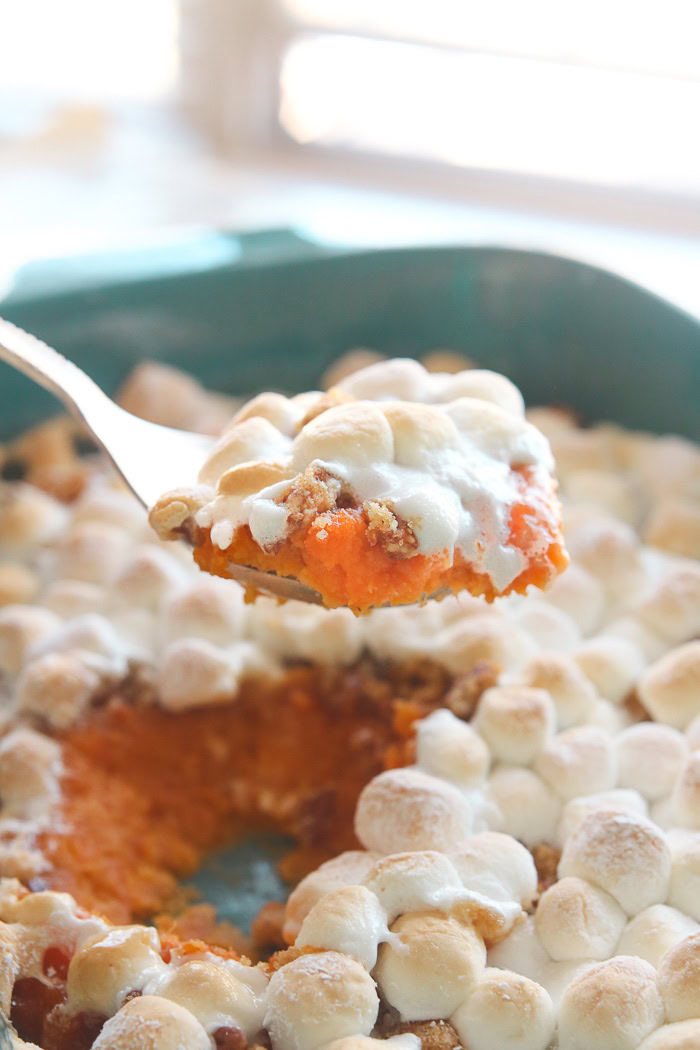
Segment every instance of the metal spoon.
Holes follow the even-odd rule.
[[[86,373],[45,343],[11,323],[0,318],[0,358],[54,394],[76,418],[86,425],[96,443],[106,454],[131,491],[147,510],[166,492],[194,481],[215,439],[208,436],[180,431],[143,420],[122,409],[109,398]],[[278,597],[316,604],[324,604],[319,593],[295,580],[249,567],[230,563],[230,576],[245,586],[250,586]]]

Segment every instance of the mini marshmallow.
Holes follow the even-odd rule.
[[[0,544],[7,554],[19,554],[51,539],[60,532],[66,521],[67,512],[60,502],[38,488],[28,484],[19,484],[0,488]]]
[[[445,395],[438,400],[455,400],[459,398],[474,398],[495,404],[515,416],[524,416],[524,401],[518,388],[504,376],[489,370],[476,369],[470,368],[447,380],[444,389]]]
[[[696,932],[671,947],[661,958],[658,968],[659,983],[666,1011],[667,1020],[671,1022],[683,1021],[693,1018],[700,1018],[700,933]]]
[[[358,400],[334,407],[311,420],[294,439],[292,450],[292,465],[295,470],[302,471],[314,461],[337,462],[353,467],[370,466],[380,462],[392,462],[394,455],[394,440],[391,428],[384,412],[376,405],[369,401]]]
[[[689,753],[685,759],[681,768],[672,793],[672,810],[675,821],[679,826],[700,830],[700,750]]]
[[[163,640],[167,642],[193,637],[202,638],[214,645],[227,646],[240,637],[243,618],[243,607],[239,588],[231,587],[230,582],[211,577],[195,581],[186,590],[166,600],[162,614],[161,628]]]
[[[685,729],[700,712],[700,641],[693,641],[672,650],[647,669],[639,679],[638,690],[641,701],[655,719],[681,730]]]
[[[664,1022],[664,1009],[654,968],[642,960],[626,956],[619,956],[606,962],[599,963],[571,982],[563,993],[559,1009],[559,1050],[637,1050],[639,1043]]]
[[[561,848],[588,815],[603,810],[618,813],[628,813],[644,817],[648,816],[648,808],[645,800],[639,792],[629,789],[617,789],[590,795],[580,796],[569,801],[564,808],[557,831],[556,842]]]
[[[700,559],[700,506],[697,502],[680,498],[671,498],[660,502],[654,507],[646,523],[643,535],[646,543],[672,553],[691,559]]]
[[[20,605],[8,605],[0,609],[0,670],[14,675],[19,672],[31,647],[55,631],[60,622],[53,612],[36,606]]]
[[[668,648],[667,642],[657,634],[651,630],[631,614],[621,616],[611,620],[605,624],[604,633],[604,638],[619,638],[629,642],[638,648],[647,663],[657,660]]]
[[[426,772],[464,786],[480,782],[486,777],[489,765],[489,749],[475,730],[447,709],[439,709],[417,723],[416,742],[417,765]]]
[[[486,954],[483,942],[471,926],[460,923],[456,919],[427,912],[416,912],[403,915],[391,926],[392,940],[381,947],[375,973],[383,996],[399,1013],[403,1021],[428,1020],[448,1017],[454,1012],[483,972]]]
[[[182,585],[188,576],[187,572],[177,559],[155,544],[138,547],[114,581],[111,591],[118,603],[127,603],[156,612],[165,596]]]
[[[512,970],[534,980],[539,980],[539,976],[543,969],[550,961],[550,957],[543,945],[536,930],[534,916],[528,915],[513,927],[508,936],[488,949],[488,965],[506,970]]]
[[[614,951],[626,922],[625,913],[611,896],[583,879],[571,877],[561,879],[542,894],[535,915],[535,927],[541,941],[551,958],[558,961],[598,959],[603,960],[609,958]]]
[[[374,892],[364,886],[349,886],[333,890],[316,903],[303,922],[294,946],[337,951],[354,959],[370,971],[376,965],[378,945],[388,937],[388,916]]]
[[[615,599],[619,594],[628,595],[635,592],[643,582],[644,574],[642,555],[638,537],[632,528],[621,521],[612,518],[598,517],[590,520],[567,535],[567,544],[572,560],[598,578],[610,599]]]
[[[466,673],[480,663],[488,663],[500,668],[510,668],[517,667],[531,656],[535,649],[535,644],[528,634],[491,612],[452,622],[435,636],[434,645],[438,660],[454,675]]]
[[[639,1046],[639,1050],[696,1050],[700,1045],[700,1018],[666,1025],[658,1029],[644,1040]]]
[[[374,982],[359,963],[336,952],[304,955],[276,971],[271,978],[267,995],[267,1010],[264,1020],[275,1050],[313,1050],[337,1039],[354,1035],[369,1035],[376,1021],[379,1004]]]
[[[595,688],[571,657],[561,654],[547,653],[536,656],[516,672],[502,678],[502,684],[527,686],[546,690],[550,694],[555,706],[559,728],[567,728],[585,720],[588,709],[597,697]]]
[[[561,732],[541,750],[535,761],[535,770],[565,802],[579,796],[609,790],[615,786],[616,766],[614,746],[610,736],[603,730],[594,726],[582,726]]]
[[[618,943],[615,954],[640,957],[657,969],[663,955],[681,941],[699,930],[700,926],[691,918],[675,908],[659,904],[645,909],[627,923]]]
[[[106,589],[98,584],[66,579],[56,581],[48,585],[43,595],[42,602],[43,606],[62,617],[68,619],[88,613],[98,613],[103,609],[106,603]]]
[[[28,819],[42,815],[58,793],[58,775],[60,771],[61,748],[58,743],[45,735],[23,726],[19,726],[0,739],[0,797],[2,801],[2,816],[23,819]]]
[[[464,1046],[472,1050],[533,1050],[545,1050],[550,1044],[555,1030],[555,1013],[552,1001],[545,989],[535,982],[519,974],[505,970],[488,968],[450,1019]]]
[[[668,841],[671,854],[671,875],[668,899],[669,904],[700,922],[700,832],[675,830],[668,833]]]
[[[554,734],[556,719],[554,703],[548,693],[542,689],[522,687],[502,687],[489,688],[481,696],[473,722],[474,728],[486,742],[494,758],[507,763],[525,765],[530,763]]]
[[[631,724],[632,716],[623,706],[614,704],[604,699],[598,699],[589,709],[584,724],[597,727],[605,731],[609,736],[614,736]]]
[[[348,375],[337,384],[340,389],[358,399],[384,400],[419,401],[424,399],[427,377],[426,371],[418,362],[405,358],[381,360]]]
[[[198,475],[198,480],[200,484],[216,487],[219,479],[227,470],[240,464],[267,459],[273,460],[288,449],[289,442],[275,424],[263,416],[256,415],[239,421],[220,437],[208,455]],[[284,410],[285,417],[288,411],[285,405]],[[289,425],[285,418],[285,428]]]
[[[634,527],[638,520],[640,501],[633,485],[622,475],[611,471],[582,469],[570,472],[566,477],[565,498],[570,503],[593,503],[606,513]]]
[[[584,635],[589,635],[597,628],[601,621],[606,601],[604,589],[600,581],[580,565],[574,563],[569,565],[567,571],[556,578],[546,593],[546,601],[562,610],[570,617]],[[532,601],[535,596],[528,596],[528,601]]]
[[[419,1037],[411,1033],[401,1033],[385,1039],[377,1039],[367,1036],[350,1036],[335,1040],[326,1046],[324,1050],[383,1050],[421,1050],[421,1041]]]
[[[72,507],[72,525],[87,522],[99,522],[132,533],[142,532],[147,525],[146,516],[143,508],[130,492],[103,484],[89,487]]]
[[[583,643],[573,654],[576,662],[583,672],[591,681],[600,695],[617,704],[623,701],[643,670],[646,662],[640,647],[630,640],[610,635],[601,635]]]
[[[687,742],[679,731],[659,723],[643,722],[623,730],[616,738],[618,773],[617,782],[620,787],[635,789],[651,802],[668,795],[672,789],[688,750]]]
[[[75,1012],[90,1010],[110,1016],[119,1010],[129,992],[143,989],[150,980],[165,974],[166,968],[160,954],[158,937],[154,928],[143,926],[111,927],[107,933],[100,935],[80,948],[71,959],[68,971],[66,989],[67,1001]]]
[[[161,425],[187,430],[199,412],[208,395],[199,382],[189,374],[177,368],[155,361],[141,361],[131,372],[118,394],[118,403],[125,409],[135,415]]]
[[[95,657],[91,662],[106,673],[123,674],[126,670],[129,653],[127,644],[105,617],[97,614],[88,613],[75,618],[59,626],[33,643],[27,654],[27,661],[38,660],[48,654],[65,653],[80,651]]]
[[[39,577],[27,567],[18,563],[5,562],[0,564],[0,607],[16,604],[26,604],[34,598],[39,588]]]
[[[418,851],[395,854],[379,859],[364,879],[364,885],[378,900],[389,923],[405,912],[422,910],[428,908],[448,911],[462,892],[463,888],[457,869],[445,855],[435,851]]]
[[[468,890],[496,900],[515,900],[525,909],[531,907],[537,893],[537,873],[531,853],[519,842],[509,835],[491,831],[487,831],[472,837],[464,848],[450,857],[464,887]]]
[[[566,652],[572,649],[580,642],[581,634],[573,619],[565,612],[545,599],[537,601],[527,600],[517,605],[512,614],[513,622],[522,630],[526,631],[534,640],[541,649]]]
[[[612,895],[630,917],[653,904],[662,903],[667,899],[671,866],[670,852],[664,835],[651,821],[639,816],[603,810],[593,813],[584,819],[565,843],[558,869],[559,877],[574,876],[587,880]]]
[[[355,814],[355,831],[362,844],[367,848],[384,854],[401,852],[407,850],[438,850],[448,852],[458,849],[466,842],[472,830],[473,818],[469,803],[463,794],[453,785],[415,769],[403,768],[390,770],[376,776],[363,790],[358,801]]]
[[[340,887],[361,885],[363,881],[380,857],[379,853],[356,850],[345,852],[320,865],[320,867],[303,878],[292,891],[286,903],[283,934],[288,944],[294,944],[305,918],[317,902],[327,894]]]
[[[258,598],[252,606],[248,607],[248,622],[251,637],[264,648],[265,652],[282,659],[307,660],[317,663],[335,665],[345,665],[353,663],[359,658],[364,642],[362,620],[346,608],[328,609],[298,602],[288,602],[282,605],[271,599]]]
[[[542,842],[553,842],[562,804],[549,786],[535,773],[528,769],[509,766],[502,766],[495,769],[489,780],[489,791],[501,814],[502,820],[502,830],[531,848]]]
[[[228,970],[222,960],[212,961],[196,959],[180,965],[162,979],[150,982],[149,989],[153,988],[159,996],[176,1003],[190,1011],[210,1035],[220,1027],[236,1027],[241,1029],[252,1039],[262,1027],[264,1011],[263,998],[255,995],[251,989]]]
[[[323,375],[321,384],[324,390],[334,387],[349,376],[376,363],[385,359],[385,355],[368,348],[356,348],[348,351],[332,362]],[[428,368],[424,358],[423,360],[424,366]]]
[[[211,1040],[201,1025],[189,1011],[175,1003],[161,997],[148,995],[135,998],[128,1002],[112,1017],[105,1024],[93,1045],[92,1050],[144,1050],[144,1034],[148,1033],[148,1050],[211,1050]]]
[[[170,710],[184,710],[191,707],[233,700],[237,687],[241,668],[225,651],[201,638],[190,638],[173,642],[165,652],[157,679],[159,696],[163,705]]]
[[[55,568],[56,574],[60,577],[101,584],[111,581],[123,563],[128,549],[129,537],[123,530],[100,522],[85,522],[74,525],[68,534],[57,543]]]
[[[89,663],[84,654],[69,652],[50,652],[33,661],[24,669],[17,682],[17,702],[21,711],[41,717],[56,729],[65,729],[74,723],[100,689],[104,678]]]
[[[646,627],[666,640],[668,644],[677,645],[697,636],[700,632],[700,566],[692,562],[686,562],[671,565],[664,575],[652,589],[650,594],[635,606],[635,614]]]

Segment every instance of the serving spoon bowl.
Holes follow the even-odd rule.
[[[0,317],[0,358],[55,395],[75,418],[84,425],[140,503],[149,510],[165,492],[196,481],[198,472],[214,442],[209,436],[177,430],[144,420],[119,407],[86,373],[46,343]],[[278,597],[314,604],[324,604],[320,594],[296,580],[230,562],[229,575],[241,584]]]

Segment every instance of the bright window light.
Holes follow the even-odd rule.
[[[425,159],[460,166],[696,194],[700,191],[700,152],[694,130],[700,110],[700,80],[506,55],[388,41],[341,33],[302,33],[288,46],[281,69],[280,122],[289,135],[300,143]],[[433,1],[427,9],[452,9],[455,20],[463,18],[462,5]],[[328,9],[349,6],[327,0]],[[311,8],[315,0],[294,0]],[[555,8],[554,1],[534,6]],[[385,9],[399,4],[376,4]],[[355,7],[371,8],[355,0]]]
[[[20,94],[59,101],[101,103],[140,101],[159,101],[167,97],[175,85],[177,69],[177,0],[9,0],[0,0],[0,22],[2,26],[2,56],[0,62],[0,89],[15,98]]]

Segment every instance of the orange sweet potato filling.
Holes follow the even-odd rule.
[[[444,588],[457,592],[465,589],[490,601],[501,594],[524,593],[530,585],[543,589],[569,564],[560,530],[558,506],[553,489],[547,492],[536,486],[530,469],[517,470],[522,500],[511,509],[509,544],[522,552],[528,561],[526,567],[503,592],[496,591],[489,575],[479,572],[457,551],[453,560],[447,551],[432,555],[392,556],[377,541],[362,511],[358,509],[339,509],[318,515],[308,528],[295,531],[277,552],[264,552],[253,539],[247,525],[238,529],[230,546],[223,551],[213,544],[206,529],[194,552],[195,561],[202,569],[216,575],[228,577],[228,564],[232,562],[295,578],[319,592],[328,607],[347,606],[359,613],[383,604],[399,605],[419,602],[432,593]]]
[[[326,858],[356,845],[351,820],[358,794],[366,782],[387,765],[408,761],[412,721],[439,704],[449,684],[446,674],[432,665],[427,675],[380,678],[359,668],[332,673],[309,667],[291,668],[279,682],[252,680],[243,684],[235,701],[172,715],[157,706],[137,705],[116,697],[61,736],[64,768],[61,804],[51,831],[39,841],[51,868],[44,878],[49,888],[69,891],[82,906],[121,924],[148,917],[183,903],[177,880],[194,872],[207,852],[232,842],[248,830],[270,829],[294,835],[298,846],[284,861],[283,872],[292,882]]]

